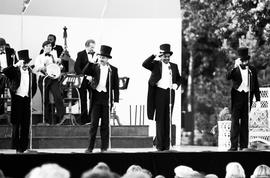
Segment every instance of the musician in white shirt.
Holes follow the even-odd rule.
[[[42,44],[43,50],[44,51],[42,54],[38,55],[35,61],[35,72],[39,75],[38,84],[40,90],[43,97],[43,81],[45,77],[45,101],[43,101],[45,106],[45,122],[48,124],[55,124],[60,122],[65,113],[65,109],[63,101],[62,92],[60,89],[60,84],[59,82],[60,72],[56,74],[59,74],[59,76],[52,76],[48,75],[47,71],[50,64],[58,64],[56,65],[52,65],[50,66],[56,67],[57,70],[61,71],[61,59],[57,58],[57,56],[56,52],[52,50],[51,42],[50,41],[46,41]],[[54,119],[50,116],[54,115],[54,104],[56,108],[56,116],[58,116]],[[54,103],[50,103],[50,97],[49,99],[50,95],[49,96],[50,91],[53,97]]]

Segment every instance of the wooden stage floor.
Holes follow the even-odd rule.
[[[219,147],[211,146],[173,146],[168,152],[212,152],[216,152],[221,151],[217,148]],[[85,149],[80,148],[76,149],[70,149],[64,148],[66,149],[33,149],[27,153],[24,154],[39,153],[66,153],[84,153]],[[129,153],[155,152],[157,151],[154,147],[152,148],[112,148],[108,150],[108,152],[112,152]],[[16,154],[16,151],[12,149],[0,149],[0,154]],[[99,153],[101,149],[97,148],[93,150],[93,153]]]

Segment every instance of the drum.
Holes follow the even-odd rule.
[[[48,76],[49,77],[53,79],[58,79],[60,77],[61,73],[61,69],[59,65],[57,64],[51,63],[53,64],[48,64],[46,67],[46,72]]]

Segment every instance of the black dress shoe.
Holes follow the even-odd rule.
[[[237,148],[231,147],[231,148],[227,150],[229,151],[237,151]]]
[[[92,153],[94,151],[91,149],[87,149],[86,148],[85,153]]]
[[[101,149],[101,152],[107,152],[107,149]]]

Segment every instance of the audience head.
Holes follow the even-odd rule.
[[[258,165],[255,169],[252,175],[251,174],[251,178],[270,178],[270,167],[266,165],[262,164],[260,165]]]
[[[181,165],[179,166],[178,166],[174,169],[175,177],[176,178],[184,178],[192,176],[195,172],[196,174],[196,171],[195,171],[191,168],[187,166]]]
[[[123,175],[122,178],[152,178],[149,176],[150,175],[142,171],[133,171],[135,172],[129,171],[131,172],[125,172],[127,173]]]
[[[164,178],[166,177],[162,175],[159,175],[155,176],[155,178]]]
[[[226,174],[225,178],[245,178],[245,172],[243,168],[240,163],[236,162],[231,162],[227,164],[226,169]]]
[[[205,178],[217,178],[219,177],[215,174],[209,174],[205,175]]]
[[[5,178],[5,176],[2,170],[0,168],[0,178]]]
[[[108,170],[103,169],[99,169],[99,168],[97,169],[92,169],[83,173],[81,177],[82,178],[113,178],[116,176],[113,173]]]
[[[103,170],[110,171],[110,170],[109,166],[105,163],[103,162],[99,162],[96,166],[95,165],[93,169],[99,169]]]
[[[42,166],[34,168],[30,171],[26,177],[29,178],[70,178],[70,172],[64,168],[58,165],[59,164],[51,163],[46,163],[48,164],[43,164]]]
[[[142,171],[142,167],[138,165],[132,165],[127,169],[126,173],[131,172],[137,172]]]

